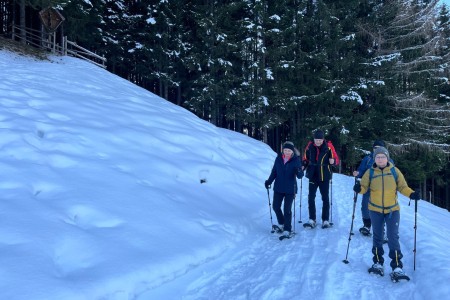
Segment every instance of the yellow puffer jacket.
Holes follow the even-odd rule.
[[[383,213],[387,213],[401,209],[400,208],[397,199],[397,191],[406,196],[409,197],[413,191],[411,188],[409,188],[403,174],[401,173],[399,169],[394,166],[397,174],[397,184],[391,171],[392,163],[389,163],[385,168],[381,169],[375,166],[372,167],[374,171],[372,180],[369,183],[370,173],[370,168],[365,172],[361,180],[361,189],[360,194],[364,194],[370,189],[369,211],[370,210]]]

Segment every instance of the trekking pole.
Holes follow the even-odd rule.
[[[293,219],[294,217],[293,224],[293,230],[294,228],[293,232],[295,233],[296,214],[295,203],[296,198],[296,194],[294,194],[294,201],[293,206],[294,210]]]
[[[354,192],[354,198],[353,211],[351,225],[349,235],[347,250],[346,256],[344,260],[342,261],[346,264],[348,264],[349,263],[348,258],[349,247],[351,239],[352,232],[353,230],[353,226],[354,222],[356,205],[357,201],[357,197],[358,193]],[[357,181],[357,180],[356,176],[355,179],[355,185]]]
[[[415,229],[414,236],[414,250],[413,248],[414,256],[414,272],[416,268],[416,249],[417,225],[417,216],[418,204],[418,200],[414,200],[415,202],[415,218],[414,231]],[[410,199],[409,206],[411,201]]]
[[[414,238],[414,272],[416,268],[416,252],[417,252],[416,248],[417,226],[417,216],[418,204],[418,200],[415,200],[415,220],[414,231],[415,229]]]
[[[330,221],[330,225],[333,225],[333,191],[332,174],[334,173],[331,173],[330,183],[331,187],[331,197],[330,201],[331,199],[330,208],[330,217],[331,215]]]
[[[271,233],[274,233],[275,231],[274,225],[273,222],[271,210],[272,210],[271,207],[270,196],[269,192],[269,188],[265,189],[267,190],[268,197],[269,209],[271,224],[272,226]]]
[[[301,217],[302,217],[301,211],[302,205],[302,180],[301,178],[301,182],[300,197],[300,206],[299,204],[300,210],[300,214],[298,223],[302,223]]]

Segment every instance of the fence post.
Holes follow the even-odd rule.
[[[63,46],[62,44],[63,48],[63,55],[67,56],[67,36],[64,36],[63,39]]]
[[[53,51],[52,51],[55,55],[56,53],[56,32],[53,32]]]

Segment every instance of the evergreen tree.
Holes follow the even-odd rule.
[[[103,7],[104,3],[100,0],[92,0],[88,2],[82,1],[84,2],[72,1],[68,0],[66,1],[58,1],[60,2],[58,6],[62,11],[62,13],[66,19],[64,25],[64,32],[68,39],[88,49],[101,55],[105,55],[107,53],[104,49],[105,44],[103,40],[103,32],[101,28]]]

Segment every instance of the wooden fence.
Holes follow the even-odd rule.
[[[21,28],[15,25],[12,28],[12,39],[17,40],[25,44],[33,46],[56,54],[73,56],[90,62],[102,68],[106,68],[106,58],[98,55],[78,45],[74,42],[68,40],[65,35],[58,39],[56,33],[48,33],[43,30],[36,30],[28,28]]]

